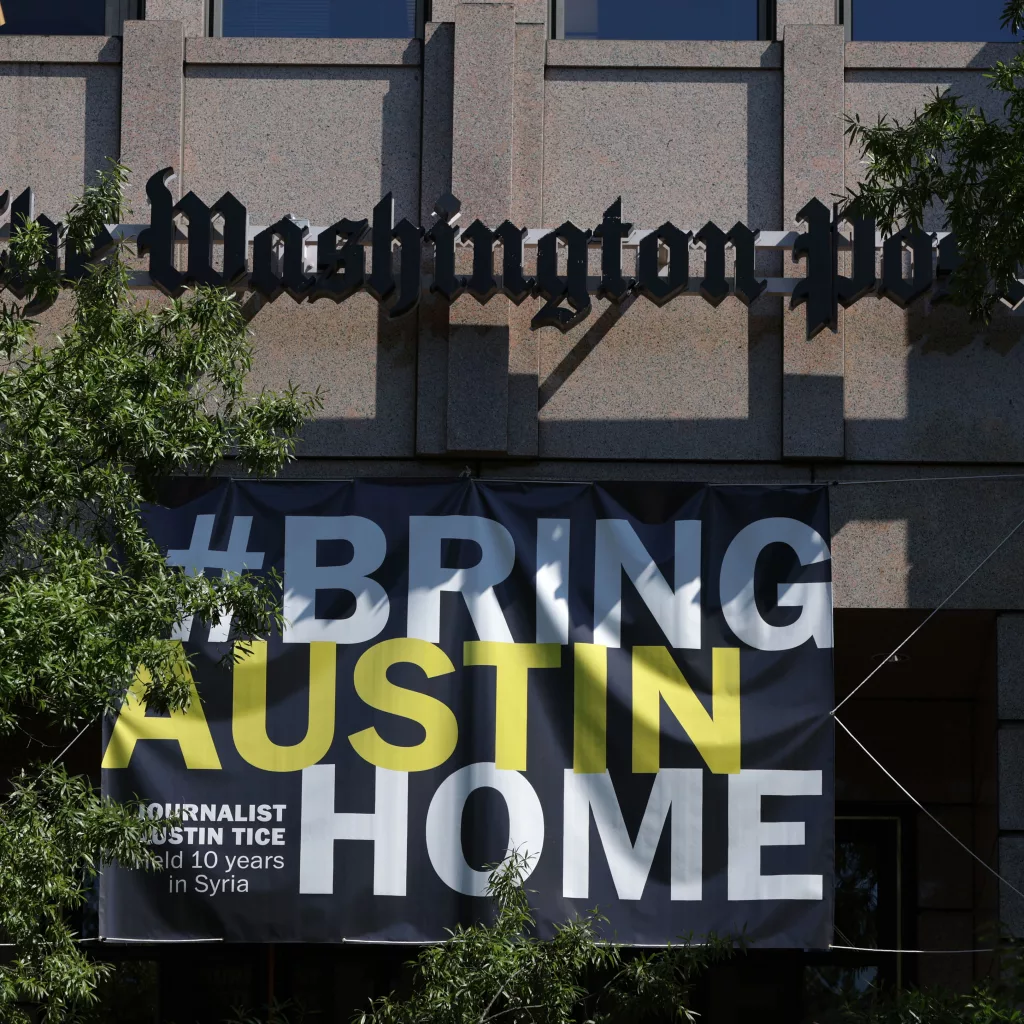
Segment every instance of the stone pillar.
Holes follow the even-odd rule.
[[[529,0],[516,4],[513,150],[511,219],[517,226],[543,227],[542,197],[543,193],[543,138],[546,43],[547,39],[546,6],[543,0]],[[508,455],[534,458],[538,453],[539,332],[531,330],[532,303],[510,308],[508,403]]]
[[[831,25],[836,23],[836,0],[776,0],[776,27],[775,38],[784,39],[786,27],[790,25]]]
[[[423,90],[421,140],[421,225],[432,223],[434,205],[439,197],[452,191],[452,167],[454,24],[450,22],[430,22],[425,27],[423,55]],[[423,294],[419,309],[419,336],[417,352],[417,397],[416,450],[418,455],[441,455],[447,451],[446,412],[448,385],[449,310],[447,303],[432,295]],[[428,247],[424,246],[424,272],[428,274],[432,264]]]
[[[514,109],[515,9],[511,2],[465,2],[455,6],[452,189],[462,203],[462,226],[478,218],[493,229],[511,216]],[[447,447],[450,452],[505,453],[508,445],[509,301],[499,294],[483,306],[467,295],[456,301],[451,308],[448,361]]]
[[[829,207],[844,190],[844,27],[834,24],[834,0],[779,0],[777,30],[784,44],[784,226],[788,229],[797,228],[796,213],[814,197]],[[838,459],[844,456],[843,351],[844,325],[841,310],[837,332],[826,329],[808,341],[803,307],[784,315],[783,400],[783,456],[791,459]],[[786,276],[802,276],[802,270],[787,258]],[[827,24],[808,23],[815,16]]]
[[[206,9],[206,0],[146,0],[145,15],[147,20],[177,21],[182,23],[186,38],[203,37],[207,36]]]
[[[121,134],[121,162],[131,169],[132,177],[126,198],[135,222],[144,222],[149,218],[144,184],[150,175],[164,167],[173,166],[179,179],[171,183],[172,190],[179,196],[182,155],[184,31],[181,21],[127,21],[124,27],[122,77]]]
[[[432,24],[428,26],[424,65],[424,168],[422,204],[425,225],[433,219],[433,204],[440,192],[450,189],[463,203],[459,224],[464,228],[478,218],[493,229],[509,218],[525,227],[540,226],[546,11],[546,0],[434,0]],[[465,295],[448,309],[427,299],[422,306],[417,448],[421,454],[474,453],[536,456],[538,349],[525,307],[517,310],[501,295],[483,306]],[[448,176],[440,172],[441,149],[449,151]],[[468,273],[468,252],[458,270]],[[446,88],[445,74],[450,74],[450,89]]]
[[[1024,892],[1024,614],[1007,614],[997,618],[997,703],[999,723],[998,750],[999,869],[1001,875],[1020,891]],[[1024,900],[1004,884],[1000,892],[999,918],[1002,925],[1014,938],[1024,938]]]

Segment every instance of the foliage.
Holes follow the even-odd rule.
[[[1000,297],[1021,293],[1015,282],[1024,254],[1024,53],[1019,52],[1008,62],[999,61],[986,75],[991,89],[1002,96],[1002,116],[992,116],[952,94],[937,94],[924,108],[905,123],[883,114],[875,124],[863,124],[859,116],[848,118],[847,133],[851,145],[858,145],[867,164],[866,178],[856,190],[851,190],[845,207],[853,215],[873,217],[885,233],[901,225],[922,230],[925,215],[939,203],[944,207],[946,227],[956,233],[962,262],[950,278],[951,301],[965,307],[971,317],[988,322]],[[1024,0],[1007,0],[1001,25],[1018,34],[1024,25]]]
[[[651,952],[634,951],[600,939],[605,920],[595,910],[557,927],[552,939],[538,940],[522,880],[527,868],[526,856],[514,852],[504,864],[492,872],[489,888],[496,909],[493,923],[455,929],[444,942],[424,948],[410,965],[413,973],[412,993],[404,997],[392,995],[372,1001],[368,1009],[354,1019],[354,1024],[549,1024],[636,1022],[653,1019],[695,1021],[690,999],[697,977],[711,964],[733,955],[733,944],[711,937],[706,944],[677,946]]]
[[[154,308],[132,297],[126,252],[118,245],[78,281],[63,281],[47,264],[47,237],[38,223],[19,224],[5,258],[5,278],[23,300],[0,305],[0,735],[44,723],[75,730],[115,708],[141,665],[148,669],[147,703],[158,710],[185,706],[188,681],[175,669],[181,647],[165,640],[175,624],[190,614],[213,623],[230,612],[241,635],[260,635],[277,624],[280,616],[271,581],[231,574],[222,579],[190,576],[168,566],[141,524],[140,506],[159,499],[161,483],[176,474],[209,474],[228,456],[246,473],[270,475],[291,457],[297,431],[318,398],[296,392],[248,394],[244,385],[253,362],[251,345],[238,300],[231,294],[206,288]],[[48,765],[20,776],[0,810],[0,921],[16,951],[0,972],[0,1021],[28,1019],[16,1004],[27,999],[44,1004],[48,1021],[75,1020],[87,1007],[106,968],[86,957],[70,932],[66,914],[83,901],[85,883],[102,860],[142,866],[148,859],[142,828],[130,810],[102,801],[85,780]],[[126,169],[114,163],[71,209],[62,241],[82,252],[104,223],[121,222]],[[39,342],[34,314],[52,303],[63,287],[71,290],[72,319],[56,341]]]
[[[238,1007],[233,1009],[232,1014],[224,1024],[299,1024],[305,1017],[301,1006],[291,1000],[279,1001],[275,1000],[259,1011],[253,1011],[245,1007]]]
[[[130,867],[151,867],[154,859],[144,841],[149,829],[133,808],[101,799],[86,779],[69,775],[63,767],[48,765],[30,777],[22,772],[14,781],[12,791],[0,808],[0,933],[17,948],[13,960],[0,968],[0,1014],[15,1020],[19,1011],[11,1009],[18,1002],[47,1001],[48,1019],[58,1020],[73,1016],[72,1010],[89,1002],[95,984],[110,972],[106,965],[85,963],[78,950],[67,912],[84,904],[88,885],[102,862],[116,860]]]
[[[995,986],[987,983],[978,986],[970,993],[957,993],[934,989],[905,989],[873,1002],[865,1000],[848,1005],[839,1015],[837,1022],[844,1024],[1002,1024],[1020,1024],[1024,1019],[1024,1011]]]
[[[893,989],[864,986],[822,1015],[814,1016],[818,1024],[1003,1024],[1024,1024],[1024,960],[1021,949],[1011,940],[1005,940],[994,949],[993,964],[987,976],[968,992],[952,991],[939,987]]]

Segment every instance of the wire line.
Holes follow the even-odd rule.
[[[954,475],[925,477],[879,478],[863,480],[834,480],[828,481],[828,485],[837,487],[848,486],[861,486],[891,484],[951,482],[968,481],[1024,480],[1024,474],[985,474],[981,475]]]
[[[54,759],[52,763],[55,764],[63,758],[71,748],[84,734],[88,729],[92,723],[91,722],[87,722],[80,731]]]
[[[993,953],[999,951],[995,948],[955,949],[928,950],[916,949],[890,949],[870,947],[851,946],[830,944],[828,948],[831,950],[904,954],[962,954]]]
[[[895,778],[838,717],[833,716],[835,721],[890,780],[911,800],[913,804],[927,816],[958,844],[965,851],[987,871],[1016,894],[1024,900],[1024,893],[1001,875],[961,840],[933,814],[901,783]]]

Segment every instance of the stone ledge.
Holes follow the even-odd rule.
[[[422,42],[417,39],[327,39],[247,38],[191,38],[186,41],[185,65],[305,65],[328,66],[419,66],[422,62]]]
[[[1015,43],[983,42],[862,42],[847,42],[845,49],[845,65],[847,69],[944,70],[988,69],[998,61],[1010,61],[1019,48]]]
[[[546,67],[599,68],[670,68],[675,69],[734,68],[780,69],[782,65],[782,44],[762,41],[704,41],[548,40]]]
[[[0,37],[0,63],[89,64],[119,64],[122,58],[122,43],[119,37],[93,36],[57,36],[17,35]]]

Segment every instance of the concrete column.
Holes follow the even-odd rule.
[[[1024,891],[1024,614],[1006,614],[997,619],[997,703],[999,722],[998,747],[999,852],[999,873],[1019,890]],[[1016,938],[1024,937],[1024,900],[1004,884],[1000,892],[1000,922]]]
[[[528,227],[543,227],[543,172],[544,76],[547,34],[545,5],[520,3],[516,6],[513,146],[511,219],[515,224]],[[539,332],[530,329],[531,303],[510,308],[508,404],[508,455],[520,457],[536,457],[538,452]]]
[[[461,227],[478,218],[494,229],[507,218],[526,227],[541,225],[544,85],[548,0],[435,0],[425,42],[424,70],[422,223],[433,220],[433,202],[442,192],[451,190],[462,202]],[[465,296],[451,306],[425,299],[421,307],[416,448],[419,453],[474,452],[532,457],[537,454],[538,337],[530,330],[528,309],[514,306],[498,295],[485,306]],[[469,272],[468,252],[460,256],[459,273]],[[447,152],[447,170],[441,170]]]
[[[206,0],[146,0],[146,20],[177,21],[182,23],[186,38],[203,37],[207,36],[206,7]]]
[[[452,186],[454,194],[461,200],[463,226],[478,218],[493,229],[511,214],[514,121],[515,7],[511,2],[463,2],[455,7]],[[466,295],[451,307],[448,360],[447,447],[450,452],[508,452],[509,301],[498,295],[483,307]]]
[[[137,222],[145,221],[149,215],[144,184],[149,176],[161,168],[173,166],[180,178],[171,184],[172,190],[179,194],[182,154],[184,31],[181,21],[126,21],[124,27],[122,77],[121,132],[121,161],[132,170],[132,178],[126,198]]]
[[[454,40],[454,26],[452,22],[426,24],[423,54],[423,94],[422,111],[420,224],[428,225],[434,220],[433,207],[439,197],[452,191],[452,152]],[[446,412],[448,387],[449,311],[447,303],[426,293],[420,300],[418,342],[416,450],[419,455],[438,455],[447,452]],[[429,271],[429,247],[424,247],[425,271]]]
[[[830,207],[834,196],[843,194],[845,151],[844,126],[844,29],[828,17],[829,24],[799,24],[787,19],[815,15],[822,17],[832,8],[832,0],[779,0],[778,13],[784,53],[784,228],[796,228],[796,213],[813,197]],[[808,342],[804,309],[800,308],[784,315],[783,452],[785,458],[816,459],[838,459],[844,456],[843,353],[844,324],[841,311],[838,332],[825,330]],[[801,276],[802,270],[787,260],[787,276]]]
[[[836,23],[836,0],[776,0],[776,39],[784,39],[785,28],[790,25],[831,25]]]
[[[477,218],[494,227],[509,216],[511,207],[514,98],[515,17],[513,3],[467,2],[459,4],[455,12],[455,45],[452,185],[455,193],[462,201],[463,219],[467,222]]]

